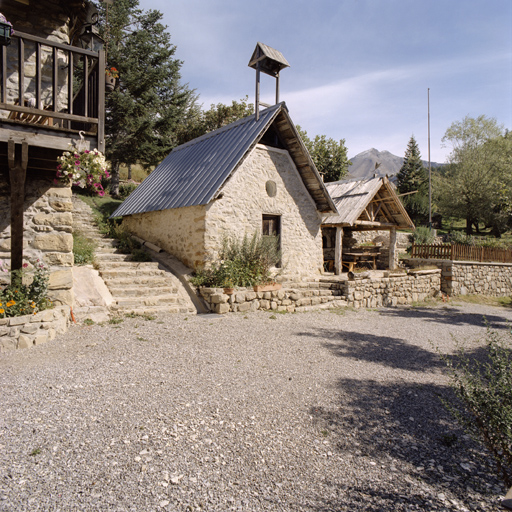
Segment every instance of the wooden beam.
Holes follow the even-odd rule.
[[[342,272],[342,250],[343,232],[343,228],[339,226],[336,226],[335,249],[335,274],[339,276]]]
[[[356,221],[355,221],[354,225],[361,226],[365,226],[384,227],[396,227],[396,223],[386,223],[375,221],[370,221],[358,220]]]
[[[22,142],[21,153],[21,160],[16,160],[16,145],[13,139],[8,141],[8,159],[10,183],[11,192],[10,195],[11,202],[10,206],[11,220],[11,270],[18,270],[22,268],[23,260],[23,230],[24,210],[25,188],[26,173],[28,162],[28,145],[26,141]]]

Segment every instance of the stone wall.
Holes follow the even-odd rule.
[[[440,269],[406,274],[392,274],[387,277],[379,277],[357,278],[353,280],[334,281],[324,280],[306,283],[294,283],[291,287],[285,284],[281,290],[260,292],[245,288],[235,289],[234,293],[228,295],[223,288],[201,288],[199,292],[212,312],[221,314],[232,312],[242,312],[262,310],[281,312],[298,312],[341,307],[367,307],[396,306],[416,303],[440,294]]]
[[[24,260],[29,266],[28,271],[40,261],[47,265],[50,269],[49,296],[57,304],[73,305],[72,278],[73,254],[71,187],[55,187],[51,179],[38,178],[35,173],[28,171],[27,175],[24,211]],[[0,183],[0,258],[10,266],[11,233],[10,222],[10,194],[8,184],[3,179]]]
[[[205,232],[205,206],[190,206],[192,207],[179,208],[133,215],[123,218],[123,225],[127,230],[144,240],[153,243],[178,259],[191,268],[195,268],[204,264],[205,260],[204,244]]]
[[[315,204],[307,190],[288,152],[284,150],[257,145],[239,168],[227,182],[222,190],[222,198],[212,202],[207,206],[205,244],[206,253],[215,255],[220,248],[223,236],[235,234],[241,238],[246,232],[249,236],[257,231],[261,232],[263,214],[280,216],[282,261],[283,272],[288,275],[317,275],[322,272],[323,266],[321,219]],[[272,198],[267,191],[267,182],[275,183],[275,194]]]
[[[356,308],[363,307],[370,307],[395,306],[416,303],[440,294],[440,270],[430,270],[428,271],[418,271],[417,273],[392,275],[388,277],[355,279],[344,282],[342,293],[346,298],[348,305]]]
[[[262,310],[281,312],[299,312],[336,307],[343,307],[348,304],[341,295],[340,283],[333,284],[314,282],[275,291],[257,292],[250,288],[237,288],[234,293],[228,294],[221,288],[201,288],[199,292],[209,309],[213,312],[223,314],[230,312],[244,312]]]
[[[34,315],[29,315],[7,318],[0,318],[0,353],[12,350],[26,348],[46,342],[55,338],[57,334],[65,333],[69,325],[70,317],[70,307],[62,306],[51,309],[42,311]]]
[[[418,267],[428,265],[434,265],[441,269],[441,288],[442,292],[450,296],[478,294],[495,297],[509,296],[512,295],[512,264],[502,263],[441,260],[413,258],[407,260],[407,264],[412,267]]]
[[[246,232],[249,236],[262,230],[262,214],[279,215],[281,219],[281,240],[283,272],[287,274],[318,275],[323,267],[321,232],[321,220],[314,203],[306,189],[287,151],[258,145],[223,187],[219,198],[204,206],[195,206],[134,215],[123,218],[123,226],[133,234],[160,247],[193,269],[203,265],[217,257],[224,236],[236,236],[242,238]],[[266,185],[269,180],[275,183],[276,193],[273,198],[268,195]]]

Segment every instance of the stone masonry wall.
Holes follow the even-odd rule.
[[[502,263],[458,261],[445,260],[421,259],[414,258],[407,260],[408,265],[412,266],[435,265],[441,269],[441,290],[449,296],[479,294],[488,296],[499,297],[512,295],[512,264]]]
[[[12,350],[26,348],[46,342],[55,338],[57,334],[65,333],[69,325],[70,313],[70,308],[66,306],[63,306],[39,312],[34,315],[29,315],[7,318],[0,318],[0,353]]]
[[[398,306],[423,301],[428,298],[436,296],[440,293],[440,270],[431,270],[416,273],[380,278],[357,279],[345,281],[342,291],[347,301],[348,305],[356,308],[365,307]]]
[[[388,277],[375,278],[365,278],[333,282],[324,281],[287,285],[276,291],[259,292],[246,288],[238,288],[231,294],[226,294],[223,288],[200,288],[200,293],[210,310],[216,313],[241,312],[264,310],[283,312],[298,312],[347,306],[356,308],[365,307],[397,306],[423,301],[440,293],[440,270],[434,270],[408,274],[392,275]]]
[[[37,179],[29,172],[27,176],[24,212],[24,262],[29,263],[29,269],[40,261],[47,265],[50,269],[49,294],[51,299],[57,304],[73,305],[72,280],[73,252],[71,187],[54,187],[51,179]],[[10,224],[10,198],[8,184],[4,181],[0,181],[0,258],[10,266],[11,233]]]
[[[190,268],[195,268],[204,264],[205,260],[204,242],[205,228],[205,206],[192,206],[188,207],[133,215],[124,218],[123,225],[127,230],[141,238],[158,246],[177,258]]]
[[[298,275],[317,275],[322,272],[323,264],[321,218],[292,160],[287,151],[258,145],[222,189],[222,198],[212,202],[207,206],[205,244],[206,253],[214,255],[219,251],[223,236],[235,234],[242,238],[245,232],[250,236],[257,231],[262,232],[262,214],[279,215],[281,220],[281,242],[283,273]],[[265,185],[270,181],[276,185],[276,195],[270,198]]]

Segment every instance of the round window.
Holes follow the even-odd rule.
[[[266,191],[269,197],[275,197],[277,193],[277,186],[275,182],[270,180],[268,182],[267,180],[265,187],[266,187]]]

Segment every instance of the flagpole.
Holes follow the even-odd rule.
[[[430,93],[430,88],[428,88],[428,152],[429,174],[429,228],[432,229],[432,200],[431,179],[431,166],[430,143],[430,96],[429,91]]]

